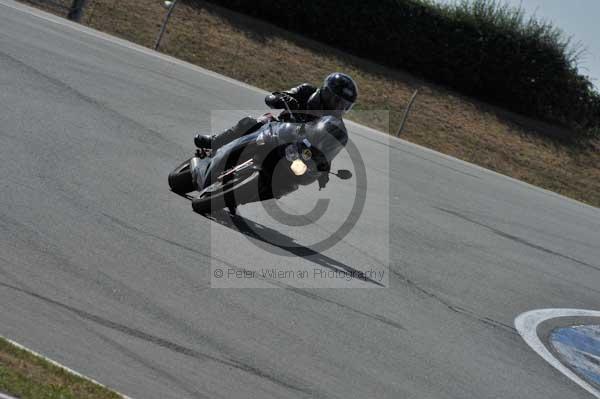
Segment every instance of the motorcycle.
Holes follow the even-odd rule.
[[[195,155],[182,163],[169,174],[168,181],[172,191],[181,195],[187,195],[194,191],[198,191],[197,195],[190,196],[193,210],[201,214],[209,214],[213,211],[228,208],[231,214],[235,214],[239,205],[281,197],[294,191],[301,185],[307,185],[316,181],[322,173],[330,173],[344,180],[352,178],[352,173],[347,170],[340,170],[336,173],[330,172],[326,158],[303,134],[291,135],[275,131],[274,127],[278,120],[274,118],[255,132],[244,136],[214,151],[206,149],[197,149]],[[298,126],[298,122],[288,110],[293,122]],[[303,125],[301,122],[298,129],[302,132]]]

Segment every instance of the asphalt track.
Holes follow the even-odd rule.
[[[528,347],[513,328],[513,318],[525,311],[545,307],[597,309],[600,304],[600,210],[395,139],[352,124],[349,131],[367,166],[369,197],[357,225],[343,241],[322,253],[299,252],[289,258],[261,248],[242,233],[193,213],[188,201],[168,191],[165,177],[177,162],[189,155],[192,132],[210,128],[211,110],[262,109],[262,92],[182,63],[5,0],[0,0],[0,333],[134,398],[590,398],[589,394],[558,372]],[[374,265],[390,267],[388,287],[371,289],[313,289],[273,284],[277,289],[210,289],[211,267],[252,267],[284,263],[308,269],[346,267],[362,270]],[[300,229],[277,225],[257,204],[241,208],[241,214],[281,240],[308,246],[347,210],[349,182],[333,181],[324,193],[310,187],[283,201],[288,208],[296,211],[326,192],[336,205],[322,220]],[[358,287],[370,283],[356,282],[347,286]]]

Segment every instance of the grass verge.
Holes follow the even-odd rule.
[[[600,93],[594,91],[590,79],[578,73],[577,61],[583,50],[550,22],[533,17],[526,19],[523,9],[505,4],[505,0],[463,0],[442,5],[430,0],[381,0],[367,3],[342,0],[331,0],[320,2],[309,0],[280,1],[264,0],[207,0],[212,3],[257,18],[348,52],[393,68],[404,69],[414,74],[523,114],[571,127],[570,135],[589,136],[600,133]],[[201,0],[181,0],[193,4]]]
[[[23,399],[120,399],[121,396],[88,380],[70,373],[63,369],[52,364],[47,361],[13,345],[5,339],[0,338],[0,392]]]
[[[325,75],[334,70],[346,71],[356,77],[361,89],[359,103],[349,118],[366,125],[386,131],[390,130],[380,113],[362,112],[372,110],[389,110],[392,133],[396,130],[403,110],[413,91],[418,88],[420,92],[401,138],[596,206],[600,206],[600,139],[570,142],[547,137],[569,137],[563,129],[517,115],[412,76],[347,54],[249,17],[200,1],[192,5],[180,0],[172,17],[160,51],[267,90],[279,90],[306,81],[319,84]],[[159,0],[90,0],[83,24],[148,47],[152,46],[166,11]]]

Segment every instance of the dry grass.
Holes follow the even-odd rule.
[[[31,398],[66,399],[116,399],[121,397],[117,394],[51,364],[44,360],[14,346],[0,337],[0,392],[5,392],[23,399]]]
[[[318,84],[326,74],[334,70],[346,71],[356,78],[362,90],[358,110],[390,110],[392,132],[397,129],[401,113],[414,90],[419,87],[420,92],[402,136],[405,139],[596,206],[600,206],[600,142],[568,143],[548,138],[548,134],[565,135],[560,129],[524,118],[482,103],[413,77],[351,56],[261,22],[200,2],[200,7],[180,2],[172,18],[161,48],[166,53],[259,87],[269,90],[279,90],[306,81]],[[165,12],[159,0],[92,0],[83,23],[146,46],[152,46]],[[387,121],[370,113],[356,112],[350,119],[387,131]]]

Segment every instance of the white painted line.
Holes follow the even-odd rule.
[[[215,72],[136,44],[76,23],[32,7],[17,3],[12,0],[0,0],[0,5],[25,13],[58,25],[71,28],[87,35],[107,41],[125,48],[137,51],[149,56],[156,57],[163,60],[229,83],[254,91],[263,95],[270,94],[267,91]],[[597,211],[597,208],[576,200],[525,182],[480,166],[405,140],[346,119],[346,125],[357,127],[384,137],[384,139],[399,142],[406,146],[470,167],[519,184],[536,191]]]
[[[552,319],[562,317],[600,317],[600,311],[585,310],[577,309],[541,309],[527,312],[520,315],[516,318],[514,323],[517,330],[528,345],[545,360],[555,368],[597,398],[600,398],[600,391],[599,391],[560,362],[548,349],[538,336],[537,331],[537,327],[543,322]]]
[[[79,373],[49,358],[26,347],[8,338],[4,337],[0,335],[0,339],[1,338],[7,341],[16,347],[42,359],[74,375],[89,381],[97,385],[112,391],[124,399],[132,399],[132,398],[121,393],[93,379]],[[4,399],[0,392],[0,399]],[[7,399],[15,399],[9,397]]]
[[[1,393],[0,393],[0,399],[18,399]]]

